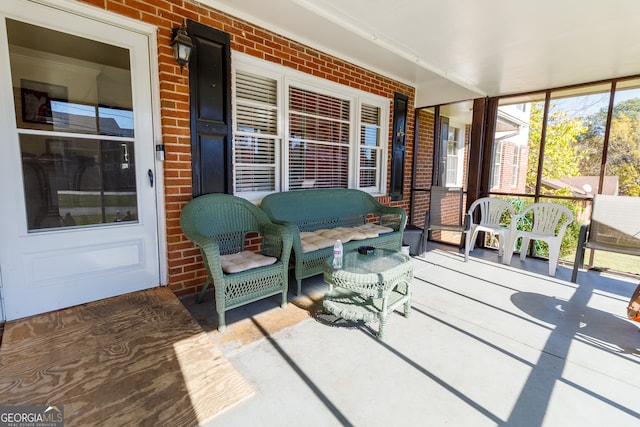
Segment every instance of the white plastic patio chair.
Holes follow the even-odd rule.
[[[473,202],[468,211],[468,216],[470,219],[470,228],[466,235],[465,254],[465,260],[467,260],[470,252],[475,248],[475,244],[478,232],[482,231],[491,233],[495,236],[499,236],[498,241],[498,254],[505,259],[504,254],[505,247],[511,242],[510,231],[513,224],[515,224],[515,215],[514,210],[510,203],[501,199],[490,197],[484,197]],[[505,211],[509,214],[507,218],[508,222],[503,220]],[[475,218],[480,218],[477,222]]]
[[[505,264],[509,264],[515,243],[520,236],[522,239],[522,243],[520,251],[520,259],[525,260],[527,253],[530,240],[541,240],[547,242],[549,249],[549,275],[554,276],[557,268],[560,252],[560,248],[563,236],[569,224],[573,221],[574,217],[572,213],[567,207],[553,203],[534,203],[524,208],[520,214],[516,216],[514,226],[511,231],[511,242],[507,251]],[[533,213],[531,231],[521,230],[521,220],[525,218],[530,210]]]

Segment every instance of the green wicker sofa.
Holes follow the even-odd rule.
[[[287,302],[289,261],[291,250],[292,238],[286,227],[272,223],[262,210],[247,200],[227,194],[208,194],[193,199],[181,210],[180,223],[185,236],[200,248],[208,279],[196,301],[200,302],[210,283],[215,287],[215,305],[218,316],[218,331],[223,332],[226,328],[225,311],[274,295],[280,294],[282,298],[281,306],[285,309]],[[245,249],[246,240],[257,235],[262,236],[261,255]]]
[[[273,222],[287,226],[293,238],[293,248],[297,286],[297,294],[300,295],[302,279],[323,273],[322,263],[332,254],[334,240],[347,228],[365,227],[365,231],[370,237],[363,239],[361,233],[353,239],[342,239],[345,251],[351,250],[363,245],[396,250],[401,250],[403,230],[406,224],[406,213],[402,208],[384,206],[368,193],[353,189],[308,189],[269,194],[262,200],[261,207]],[[317,249],[311,251],[307,245],[303,246],[303,237],[311,232],[337,231]],[[389,228],[378,233],[366,228],[373,224]]]

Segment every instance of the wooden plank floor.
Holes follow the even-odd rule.
[[[63,405],[66,426],[110,425],[189,426],[205,422],[224,410],[253,394],[251,387],[210,340],[171,291],[166,288],[155,288],[7,323],[0,349],[0,402],[5,405]]]

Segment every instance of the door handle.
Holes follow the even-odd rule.
[[[148,176],[151,188],[154,184],[154,175],[152,170],[150,168],[148,171]]]

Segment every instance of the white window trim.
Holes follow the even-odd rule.
[[[232,151],[234,194],[235,193],[236,165],[236,127],[238,122],[237,113],[237,104],[235,91],[236,85],[236,71],[240,68],[244,71],[254,74],[258,74],[264,77],[276,80],[280,86],[281,74],[276,71],[269,70],[269,67],[265,68],[256,67],[248,63],[243,67],[237,67],[236,60],[242,65],[242,59],[234,56],[232,62],[234,64],[231,77],[232,103],[232,119],[233,123],[232,134]],[[284,100],[281,87],[279,87],[276,93],[278,114],[277,137],[275,139],[275,163],[274,174],[276,178],[274,192],[281,192],[282,163],[277,160],[281,158],[281,149],[284,132],[283,123],[281,116],[281,112]],[[250,193],[239,193],[238,196],[247,198],[252,201],[258,201],[272,192],[252,192]],[[235,55],[241,55],[237,53]]]
[[[388,120],[384,120],[389,114],[389,100],[382,98],[380,100],[368,99],[362,101],[355,112],[356,134],[355,152],[353,157],[355,174],[351,177],[355,180],[354,187],[375,195],[386,195],[387,190],[386,186],[387,178],[387,165],[389,144],[388,135]],[[381,121],[379,129],[380,137],[380,148],[374,150],[381,152],[378,160],[379,180],[377,187],[359,187],[360,167],[359,158],[362,147],[360,144],[360,135],[362,120],[361,114],[362,112],[362,104],[367,104],[380,109]],[[382,190],[378,194],[378,189]]]
[[[250,56],[239,52],[232,51],[232,105],[234,161],[233,178],[235,184],[235,139],[237,118],[235,89],[236,85],[236,74],[238,70],[274,79],[278,82],[277,100],[278,104],[278,136],[275,150],[276,162],[276,172],[275,192],[288,190],[288,150],[283,149],[288,140],[289,126],[288,87],[292,86],[325,94],[350,101],[349,159],[350,157],[348,188],[358,188],[375,196],[383,196],[387,194],[387,185],[388,171],[390,99],[356,89]],[[381,119],[380,128],[380,142],[381,150],[379,183],[376,188],[368,187],[359,188],[360,112],[362,104],[368,104],[380,108]],[[242,192],[235,195],[255,202],[259,201],[270,192]]]
[[[520,145],[516,144],[514,146],[514,151],[512,168],[512,172],[511,187],[517,187],[518,185],[520,169]]]
[[[466,125],[461,122],[450,121],[449,125],[449,129],[454,128],[458,129],[458,136],[456,142],[457,151],[456,154],[457,162],[455,182],[454,184],[450,184],[447,186],[458,187],[462,186],[464,163],[465,138],[466,136]],[[448,150],[446,155],[449,156]]]
[[[495,177],[497,176],[497,182],[492,182],[491,188],[494,189],[500,188],[501,184],[502,166],[502,153],[504,148],[503,145],[504,141],[500,140],[498,141],[494,141],[493,153],[492,166],[491,171],[492,181],[496,181]]]

